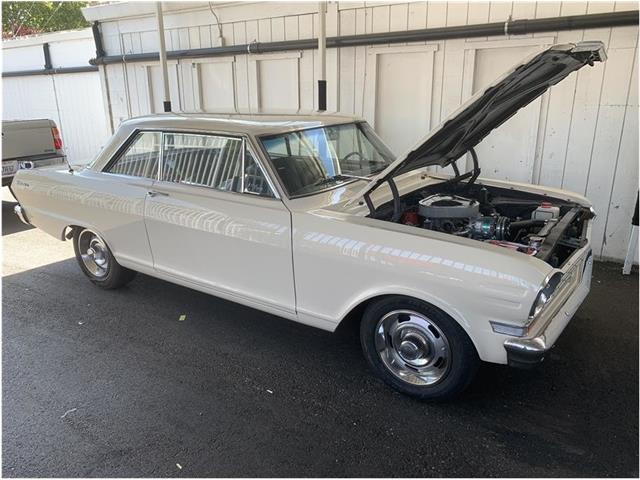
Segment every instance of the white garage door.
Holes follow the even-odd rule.
[[[540,112],[541,100],[540,98],[523,109],[510,119],[501,127],[485,138],[475,149],[481,162],[483,177],[502,179],[525,182],[532,182],[535,150]],[[540,46],[533,46],[525,47],[516,47],[479,49],[475,51],[475,65],[473,81],[473,93],[483,90],[490,84],[494,82],[497,77],[515,65],[521,63],[525,57],[539,50]]]
[[[396,155],[400,155],[408,148],[413,145],[430,130],[430,124],[432,97],[434,46],[409,46],[399,47],[373,48],[369,49],[367,84],[366,88],[367,92],[365,117],[373,123],[375,129]]]

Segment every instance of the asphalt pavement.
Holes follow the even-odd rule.
[[[540,369],[521,371],[502,366],[484,365],[470,389],[454,403],[441,404],[421,402],[392,391],[370,373],[362,356],[354,326],[330,334],[143,275],[118,291],[103,291],[92,285],[82,274],[73,257],[72,245],[20,224],[11,213],[13,205],[5,192],[3,201],[2,376],[2,475],[8,477],[366,476],[535,476],[619,476],[638,477],[638,274],[622,277],[620,264],[596,263],[592,291]]]

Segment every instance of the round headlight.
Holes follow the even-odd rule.
[[[561,280],[563,275],[561,272],[558,272],[552,276],[540,290],[538,293],[535,301],[531,308],[529,315],[529,318],[533,318],[537,317],[544,308],[551,298]]]

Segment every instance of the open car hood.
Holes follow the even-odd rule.
[[[406,153],[402,155],[376,176],[353,198],[352,202],[369,194],[382,184],[401,174],[424,167],[435,165],[444,167],[454,162],[479,143],[493,130],[502,124],[521,109],[540,96],[552,86],[584,66],[607,60],[603,43],[598,40],[573,44],[556,45],[532,57],[508,72],[483,91],[479,92],[438,126]]]

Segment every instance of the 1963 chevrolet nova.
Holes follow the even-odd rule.
[[[542,361],[589,291],[592,265],[590,238],[591,203],[580,195],[548,188],[480,178],[479,160],[473,148],[489,133],[553,85],[581,67],[606,58],[600,41],[552,47],[528,60],[475,97],[397,160],[364,121],[346,116],[263,116],[183,114],[164,114],[126,120],[94,162],[82,171],[20,170],[12,183],[19,217],[58,238],[72,240],[81,270],[98,286],[111,289],[125,285],[138,271],[332,332],[346,318],[360,318],[362,349],[371,368],[386,382],[400,391],[422,398],[448,398],[462,391],[472,379],[480,360],[526,367]],[[429,174],[424,168],[452,166],[453,175]],[[460,158],[473,167],[466,173],[460,171]]]

